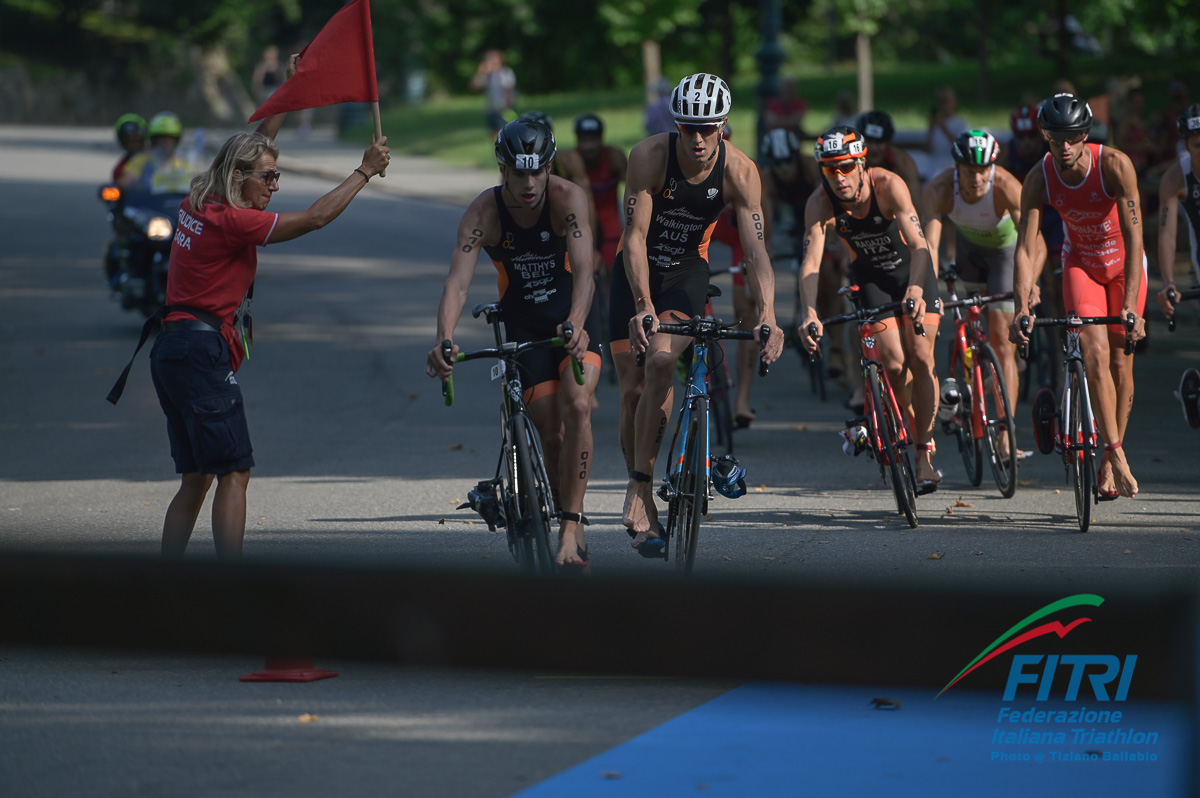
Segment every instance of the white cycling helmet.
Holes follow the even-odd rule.
[[[731,104],[731,94],[726,82],[717,76],[709,73],[697,73],[684,78],[673,91],[670,105],[672,114],[677,122],[688,123],[715,123],[723,120],[728,116]]]

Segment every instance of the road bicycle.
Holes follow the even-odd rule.
[[[1101,497],[1096,479],[1095,458],[1099,437],[1088,390],[1085,365],[1080,343],[1080,334],[1085,324],[1124,325],[1126,332],[1125,354],[1132,354],[1133,344],[1128,340],[1136,319],[1131,313],[1126,319],[1116,316],[1082,318],[1072,312],[1065,319],[1020,317],[1020,329],[1026,334],[1039,327],[1063,327],[1063,393],[1055,411],[1054,390],[1046,387],[1034,399],[1033,420],[1037,448],[1043,455],[1057,451],[1062,457],[1067,480],[1073,483],[1080,532],[1087,532],[1090,524],[1092,506],[1102,500],[1115,497]],[[1020,348],[1021,357],[1028,357],[1027,349],[1023,344]]]
[[[693,354],[681,401],[663,480],[657,494],[667,505],[663,558],[669,561],[673,555],[677,574],[684,578],[693,571],[700,525],[712,496],[710,488],[713,481],[714,462],[710,450],[710,396],[708,390],[708,377],[714,345],[723,340],[753,340],[753,331],[740,330],[717,319],[695,317],[679,323],[660,323],[658,333],[692,337]],[[717,461],[718,490],[730,499],[745,494],[745,469],[727,454]],[[765,325],[759,329],[760,345],[765,346],[771,330]],[[642,327],[649,333],[653,318],[645,316]],[[760,362],[758,374],[764,377],[768,372],[767,364]],[[719,294],[713,285],[709,291]]]
[[[1013,292],[959,299],[956,289],[957,268],[951,263],[940,275],[947,285],[950,300],[942,307],[953,312],[955,332],[950,351],[950,368],[959,395],[952,416],[942,423],[944,431],[955,436],[960,454],[972,485],[978,488],[982,481],[985,455],[998,489],[1004,498],[1011,498],[1016,491],[1018,449],[1010,400],[1002,369],[983,326],[983,307],[989,303],[1013,299]],[[1000,432],[1007,432],[1008,452],[1002,454],[1000,446]],[[954,400],[944,394],[949,386],[943,385],[943,401],[948,404]]]
[[[846,421],[846,427],[853,439],[856,454],[867,450],[879,467],[882,481],[892,487],[899,512],[913,529],[919,524],[916,508],[916,497],[933,489],[918,490],[909,449],[913,442],[886,372],[876,350],[875,337],[880,314],[904,308],[911,311],[912,300],[892,302],[875,308],[863,308],[861,290],[856,284],[839,289],[839,294],[848,298],[858,310],[822,320],[823,327],[857,321],[860,343],[860,365],[865,383],[863,415]],[[819,342],[816,324],[811,322],[807,328],[808,335]],[[924,337],[924,327],[918,322],[913,322],[914,332]],[[819,356],[819,347],[813,355]]]
[[[717,445],[724,447],[726,454],[732,456],[734,452],[734,423],[735,417],[734,402],[737,390],[737,385],[724,348],[719,340],[713,342],[710,354],[711,365],[707,373],[707,384]],[[706,296],[705,319],[716,320],[711,300],[722,296],[721,290],[717,286],[709,284]],[[740,266],[733,266],[727,269],[718,268],[710,270],[710,277],[727,273],[734,275],[743,273]],[[689,373],[686,362],[681,358],[680,378],[685,384]]]
[[[564,336],[523,343],[506,343],[503,339],[500,303],[481,303],[471,313],[476,319],[482,314],[493,327],[496,347],[454,354],[452,342],[444,339],[441,346],[443,357],[455,363],[487,358],[499,361],[492,367],[491,378],[501,382],[501,413],[502,444],[495,477],[478,483],[468,494],[467,501],[457,509],[473,508],[485,521],[490,531],[505,528],[510,552],[522,570],[554,573],[555,548],[551,524],[559,515],[548,474],[539,435],[529,415],[524,399],[517,357],[529,349],[562,347],[571,339],[573,331],[569,322],[563,322]],[[443,393],[447,407],[454,403],[453,377],[443,383]],[[581,365],[572,359],[574,378],[580,386],[585,382]]]

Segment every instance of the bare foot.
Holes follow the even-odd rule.
[[[659,540],[659,535],[656,529],[654,532],[648,531],[638,532],[631,544],[633,548],[638,549],[649,540]],[[649,549],[648,549],[648,551],[654,551]]]
[[[1123,451],[1119,449],[1111,453],[1109,460],[1112,466],[1112,473],[1116,484],[1116,488],[1120,495],[1129,498],[1136,496],[1138,492],[1138,485],[1132,474]]]
[[[916,479],[918,483],[939,483],[942,479],[942,474],[933,466],[932,461],[933,452],[918,449],[916,453],[915,462]]]
[[[580,552],[586,552],[586,545],[584,538],[582,524],[571,521],[563,521],[560,530],[558,551],[555,558],[555,566],[574,565],[581,566],[588,562],[584,557],[580,556]]]
[[[649,495],[649,483],[630,479],[627,489],[622,516],[622,523],[626,528],[638,533],[646,532],[651,529],[649,514],[653,505]]]
[[[1098,490],[1103,494],[1113,494],[1119,492],[1115,483],[1112,464],[1109,459],[1109,453],[1105,452],[1101,459],[1098,471],[1097,482]]]

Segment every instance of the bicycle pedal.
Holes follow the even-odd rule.
[[[670,502],[674,497],[675,493],[668,484],[661,485],[656,493],[659,499],[665,502]]]

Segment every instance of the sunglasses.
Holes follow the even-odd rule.
[[[1045,135],[1051,141],[1057,143],[1062,143],[1073,144],[1083,142],[1087,137],[1087,132],[1071,131],[1053,131],[1045,130]]]
[[[822,165],[821,169],[825,176],[832,178],[839,174],[844,175],[852,174],[858,167],[858,162],[855,160],[849,160],[831,165]]]
[[[248,174],[262,174],[264,183],[269,184],[274,183],[278,184],[281,173],[273,170],[250,170],[245,173]]]
[[[699,124],[677,123],[678,130],[685,135],[690,136],[698,134],[702,137],[706,138],[717,133],[722,127],[722,123],[710,124]]]

